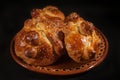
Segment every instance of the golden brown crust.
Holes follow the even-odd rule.
[[[61,26],[62,28],[64,25],[64,21],[63,23],[64,16],[62,12],[57,9],[57,8],[52,6],[48,6],[48,7],[41,9],[34,9],[31,14],[32,15],[32,19],[29,19],[25,21],[24,26],[20,32],[16,35],[15,42],[15,49],[16,55],[22,59],[28,64],[43,66],[49,65],[55,62],[63,53],[63,44],[61,40],[59,38],[58,34],[61,30]]]
[[[23,59],[26,63],[30,64],[43,66],[51,64],[56,61],[54,60],[56,59],[54,54],[52,53],[53,51],[51,43],[49,43],[47,38],[45,36],[43,32],[38,32],[37,30],[35,31],[25,30],[21,30],[17,35],[15,39],[15,51],[17,56]]]
[[[86,21],[82,18],[76,13],[72,13],[68,16],[65,18],[64,14],[56,7],[54,6],[48,6],[42,9],[34,9],[31,13],[32,19],[28,19],[24,22],[24,26],[17,34],[15,38],[15,52],[18,57],[28,64],[33,65],[46,66],[54,63],[55,62],[67,51],[68,54],[70,58],[72,58],[74,61],[79,62],[86,60],[89,60],[94,57],[98,50],[98,48],[97,48],[100,42],[100,40],[95,31],[93,24],[87,21]]]
[[[69,57],[71,57],[74,61],[79,62],[87,60],[90,60],[91,58],[95,58],[94,57],[97,52],[97,48],[95,48],[99,46],[98,45],[100,42],[100,40],[95,31],[93,24],[87,21],[86,21],[82,18],[76,13],[72,13],[68,16],[67,17],[65,21],[67,25],[64,30],[66,31],[64,31],[65,35],[65,43],[66,47]]]

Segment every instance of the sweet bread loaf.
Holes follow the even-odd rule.
[[[72,13],[66,17],[65,21],[67,25],[66,26],[64,29],[65,31],[64,30],[65,36],[65,43],[66,49],[68,53],[69,57],[71,57],[74,61],[79,62],[89,60],[95,57],[96,54],[98,49],[97,48],[100,42],[100,40],[96,32],[93,24],[87,21],[86,21],[82,18],[76,13]]]
[[[32,18],[25,21],[24,26],[17,34],[15,38],[15,51],[16,55],[20,58],[25,62],[28,64],[35,65],[44,66],[49,65],[53,63],[62,55],[63,55],[64,47],[60,37],[59,36],[60,31],[61,33],[61,29],[64,25],[64,14],[57,8],[53,6],[48,6],[42,9],[35,9],[31,12]]]

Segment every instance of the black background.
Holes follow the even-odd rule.
[[[114,80],[120,77],[119,75],[120,61],[120,46],[119,35],[120,31],[119,29],[120,21],[119,19],[120,15],[119,4],[114,0],[115,1],[105,0],[98,0],[94,1],[88,0],[89,1],[65,0],[21,0],[17,1],[5,1],[0,3],[0,80],[46,80],[81,80],[79,79],[84,80]],[[104,33],[108,40],[109,44],[109,50],[108,54],[106,58],[100,65],[89,71],[82,74],[73,75],[69,76],[54,76],[42,74],[37,74],[29,71],[23,68],[16,63],[11,57],[9,47],[10,49],[10,43],[13,37],[23,26],[24,21],[28,18],[31,18],[30,13],[32,9],[37,8],[42,8],[48,5],[51,5],[56,6],[67,16],[68,14],[72,12],[76,12],[78,13],[85,19],[92,22],[98,28]]]

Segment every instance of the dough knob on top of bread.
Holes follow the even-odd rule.
[[[45,8],[41,9],[33,9],[32,13],[31,11],[31,15],[33,18],[37,18],[40,17],[38,18],[43,17],[41,18],[46,19],[50,17],[52,17],[56,18],[54,17],[59,18],[62,20],[66,19],[65,18],[64,14],[56,7],[54,6],[46,6]]]

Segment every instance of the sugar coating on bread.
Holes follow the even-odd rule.
[[[80,63],[80,62],[88,60],[93,59],[97,53],[99,44],[101,42],[95,30],[95,26],[92,23],[85,20],[76,13],[74,12],[69,15],[66,18],[64,15],[57,7],[53,6],[46,6],[45,8],[41,9],[33,9],[31,13],[32,18],[25,21],[24,24],[23,28],[18,32],[15,38],[15,46],[14,44],[16,56],[20,58],[26,63],[31,65],[40,66],[45,66],[50,65],[56,62],[62,56],[64,56],[64,54],[69,55],[66,57],[69,57],[76,62]]]
[[[55,62],[56,62],[57,59],[60,58],[61,55],[63,55],[63,51],[64,49],[62,41],[59,39],[59,35],[57,34],[61,31],[61,27],[63,27],[64,23],[63,18],[64,20],[64,14],[57,8],[53,6],[48,6],[42,9],[35,9],[31,12],[32,18],[33,19],[27,19],[24,24],[24,26],[17,34],[15,38],[15,49],[16,55],[22,59],[22,60],[28,64],[43,66],[49,65]]]

